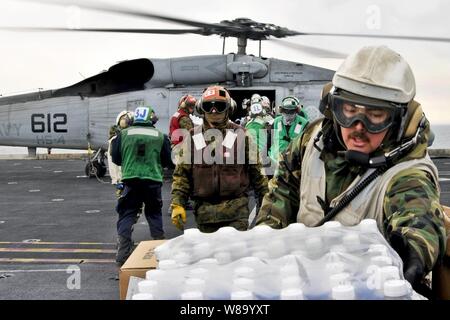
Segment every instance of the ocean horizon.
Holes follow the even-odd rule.
[[[434,149],[450,149],[450,124],[436,124],[431,126],[431,128],[435,135],[435,139],[432,146],[429,148]],[[27,148],[25,147],[0,146],[0,155],[21,155],[19,154],[27,155],[28,153]],[[59,154],[64,153],[83,153],[87,152],[87,149],[83,150],[77,149],[66,149],[52,148],[50,153],[55,153]],[[37,154],[47,154],[47,148],[37,148]]]

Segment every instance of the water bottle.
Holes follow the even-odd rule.
[[[306,253],[309,258],[314,259],[320,258],[323,254],[324,247],[323,246],[323,242],[321,238],[317,236],[314,236],[309,238],[305,240],[306,249]]]
[[[143,280],[138,283],[138,289],[139,293],[149,293],[153,294],[157,291],[158,285],[158,281],[154,280]]]
[[[200,243],[202,240],[202,234],[199,229],[195,228],[188,228],[190,229],[185,229],[183,235],[183,239],[188,248],[189,247],[194,244]]]
[[[376,265],[380,267],[389,266],[391,266],[393,262],[391,257],[387,256],[376,256],[370,258],[370,262],[372,265]]]
[[[165,270],[157,269],[151,269],[153,270],[149,270],[146,272],[146,276],[145,279],[148,280],[159,280],[166,276],[166,272],[167,273]]]
[[[234,278],[242,277],[245,278],[254,278],[255,276],[255,269],[247,266],[240,266],[242,267],[238,267],[233,270],[233,274]]]
[[[291,276],[283,278],[282,277],[281,283],[281,287],[283,290],[286,289],[297,289],[301,288],[302,283],[302,279],[297,275],[298,276]]]
[[[165,259],[167,260],[163,260],[159,261],[158,265],[158,269],[163,270],[171,270],[177,268],[178,266],[175,260],[171,259]]]
[[[201,291],[189,291],[181,293],[181,300],[202,300],[204,299],[203,294]]]
[[[254,300],[254,296],[253,292],[245,290],[241,290],[237,291],[232,291],[231,294],[231,300]]]
[[[195,291],[203,292],[205,288],[206,284],[205,280],[204,279],[196,278],[189,278],[187,279],[186,279],[184,284],[185,290],[185,292],[197,292]]]
[[[339,285],[332,288],[332,296],[333,300],[354,300],[355,298],[355,291],[354,287],[350,284],[346,284],[342,285]]]
[[[372,219],[363,219],[359,224],[359,229],[361,233],[379,233],[378,228],[376,220]]]
[[[297,288],[295,289],[285,289],[281,291],[280,296],[280,300],[304,300],[303,292],[301,289]]]
[[[230,252],[228,251],[219,251],[214,254],[214,257],[220,265],[227,264],[231,262],[232,261],[232,257]]]
[[[345,285],[350,284],[350,274],[348,273],[343,272],[341,273],[337,273],[330,275],[329,279],[331,288],[340,286],[341,285]]]
[[[361,242],[359,234],[355,233],[350,233],[343,236],[342,241],[343,245],[344,245],[348,252],[354,252],[360,249],[361,245]]]
[[[207,279],[209,276],[209,272],[210,272],[208,268],[200,267],[194,267],[188,271],[188,276],[192,278]]]
[[[389,280],[384,283],[384,296],[386,300],[411,300],[411,291],[407,281],[405,280]]]
[[[154,295],[150,293],[137,293],[132,296],[132,300],[154,300]]]

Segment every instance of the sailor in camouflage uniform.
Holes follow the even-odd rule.
[[[206,88],[198,102],[198,111],[204,114],[204,124],[193,128],[188,135],[189,138],[183,139],[183,145],[191,151],[182,153],[188,157],[184,161],[180,160],[177,164],[173,174],[172,195],[172,223],[181,230],[186,220],[186,213],[185,208],[187,200],[190,196],[194,201],[194,214],[198,228],[203,232],[213,232],[224,226],[231,226],[239,230],[247,230],[249,214],[248,201],[248,191],[250,187],[254,188],[257,200],[262,202],[262,198],[268,190],[266,177],[261,174],[261,166],[257,157],[257,148],[255,144],[252,153],[248,138],[243,128],[228,120],[232,109],[233,102],[227,90],[219,85]],[[211,155],[212,159],[208,159],[206,154]],[[216,134],[212,139],[211,134]]]
[[[329,218],[345,225],[354,225],[366,218],[376,219],[379,230],[403,260],[405,277],[419,293],[428,295],[427,287],[423,286],[423,280],[436,264],[440,264],[445,248],[446,235],[443,223],[443,212],[440,203],[440,190],[437,170],[427,153],[427,145],[430,134],[430,126],[419,103],[413,100],[415,93],[415,80],[409,65],[400,55],[384,46],[363,48],[345,60],[333,77],[333,82],[325,86],[322,93],[321,110],[326,117],[310,124],[300,137],[294,140],[280,157],[278,170],[269,184],[269,193],[264,197],[257,223],[282,228],[296,221],[311,227],[320,225]],[[361,192],[339,211],[335,210],[344,195],[350,192],[365,178],[372,175],[375,170],[378,174]]]

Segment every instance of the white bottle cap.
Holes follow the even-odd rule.
[[[259,238],[265,237],[270,234],[273,230],[272,228],[266,225],[257,225],[259,226],[255,226],[252,230],[251,228],[252,237]]]
[[[221,236],[233,236],[239,231],[233,227],[227,226],[219,228],[216,232]]]
[[[338,273],[330,276],[330,283],[331,287],[337,287],[337,286],[350,284],[350,274],[348,273]]]
[[[233,279],[233,287],[240,290],[248,290],[252,291],[254,289],[255,283],[253,279],[245,278],[235,278],[237,279]]]
[[[143,280],[138,283],[138,287],[139,293],[154,293],[157,288],[158,284],[158,282],[154,280]]]
[[[201,239],[201,233],[199,229],[195,228],[188,228],[190,229],[185,229],[184,232],[183,237],[184,241],[191,244],[199,242]]]
[[[355,233],[350,233],[346,235],[345,235],[342,240],[343,241],[343,245],[351,248],[352,247],[358,246],[361,243],[359,234]]]
[[[199,291],[189,291],[187,292],[183,292],[181,295],[181,300],[203,300],[203,293]]]
[[[209,273],[209,270],[206,268],[201,267],[197,267],[190,270],[189,271],[189,277],[196,278],[204,279],[208,277]]]
[[[345,264],[342,262],[331,262],[326,264],[325,269],[327,273],[327,274],[331,275],[334,274],[338,274],[344,272],[345,268]]]
[[[281,285],[282,289],[286,289],[299,288],[301,285],[302,281],[300,277],[298,276],[290,276],[288,277],[282,278],[282,282]]]
[[[190,255],[185,252],[179,252],[173,256],[173,260],[174,260],[178,263],[183,264],[192,262],[191,261],[191,255]]]
[[[215,258],[205,258],[198,261],[198,265],[205,266],[214,266],[219,264],[218,260]]]
[[[132,300],[154,300],[154,298],[153,294],[149,293],[137,293],[132,296]]]
[[[302,290],[297,288],[298,289],[286,289],[281,291],[280,298],[282,300],[304,300],[303,292]]]
[[[324,225],[323,224],[325,230],[336,229],[334,228],[339,228],[343,225],[338,221],[327,221],[329,222],[325,222]]]
[[[146,273],[146,279],[149,280],[159,280],[165,276],[166,275],[166,271],[158,269],[151,269],[153,270],[148,270]]]
[[[286,264],[280,268],[280,274],[282,278],[287,277],[294,276],[298,276],[299,274],[299,270],[297,265],[295,264]]]
[[[371,256],[380,256],[378,255],[384,256],[388,256],[388,249],[385,245],[379,244],[373,244],[369,246],[368,253]]]
[[[370,261],[372,265],[377,265],[380,267],[388,266],[392,265],[392,258],[388,256],[373,256],[375,257],[371,257]]]
[[[219,251],[214,254],[214,258],[218,261],[219,264],[226,264],[232,261],[231,254],[230,252],[226,251]]]
[[[384,282],[388,280],[396,280],[400,279],[400,273],[398,267],[394,266],[384,266],[379,269],[382,282]]]
[[[365,233],[377,233],[378,231],[377,223],[376,220],[372,219],[364,219],[360,222],[359,227],[360,231],[364,232]]]
[[[405,296],[409,294],[409,287],[406,280],[389,280],[384,283],[384,296],[394,298]]]
[[[158,260],[168,259],[170,255],[169,241],[155,247],[154,252],[157,259]]]
[[[254,298],[253,293],[250,291],[244,290],[240,290],[238,291],[232,291],[231,294],[231,300],[253,300]]]
[[[332,290],[332,298],[335,300],[354,300],[355,298],[355,291],[353,286],[349,284],[344,284],[346,285],[341,285],[333,287]]]
[[[200,291],[200,292],[204,290],[205,286],[206,283],[204,279],[196,278],[189,278],[185,280],[185,291],[189,292],[192,291]]]
[[[164,270],[168,270],[177,268],[177,264],[175,260],[171,259],[165,259],[167,260],[163,260],[159,261],[158,266],[159,269]]]
[[[284,229],[288,232],[292,234],[296,234],[302,232],[306,229],[306,226],[302,223],[291,223]]]
[[[253,278],[255,275],[255,271],[253,268],[244,266],[242,267],[235,268],[233,273],[235,278],[240,277],[249,278]]]
[[[318,251],[322,249],[322,239],[319,237],[310,237],[312,238],[308,238],[305,242],[306,246],[307,247],[309,251],[314,252]]]

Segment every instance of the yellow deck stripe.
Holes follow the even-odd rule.
[[[64,244],[71,245],[116,245],[116,243],[111,243],[91,242],[1,242],[0,240],[0,245],[5,244],[14,244],[33,245],[66,245]]]
[[[116,250],[108,249],[85,249],[65,248],[0,248],[0,252],[28,252],[49,253],[116,253]]]
[[[74,264],[79,264],[84,263],[82,264],[93,263],[115,263],[115,260],[109,259],[44,259],[24,258],[0,258],[0,263],[38,263],[61,264],[69,263]]]

